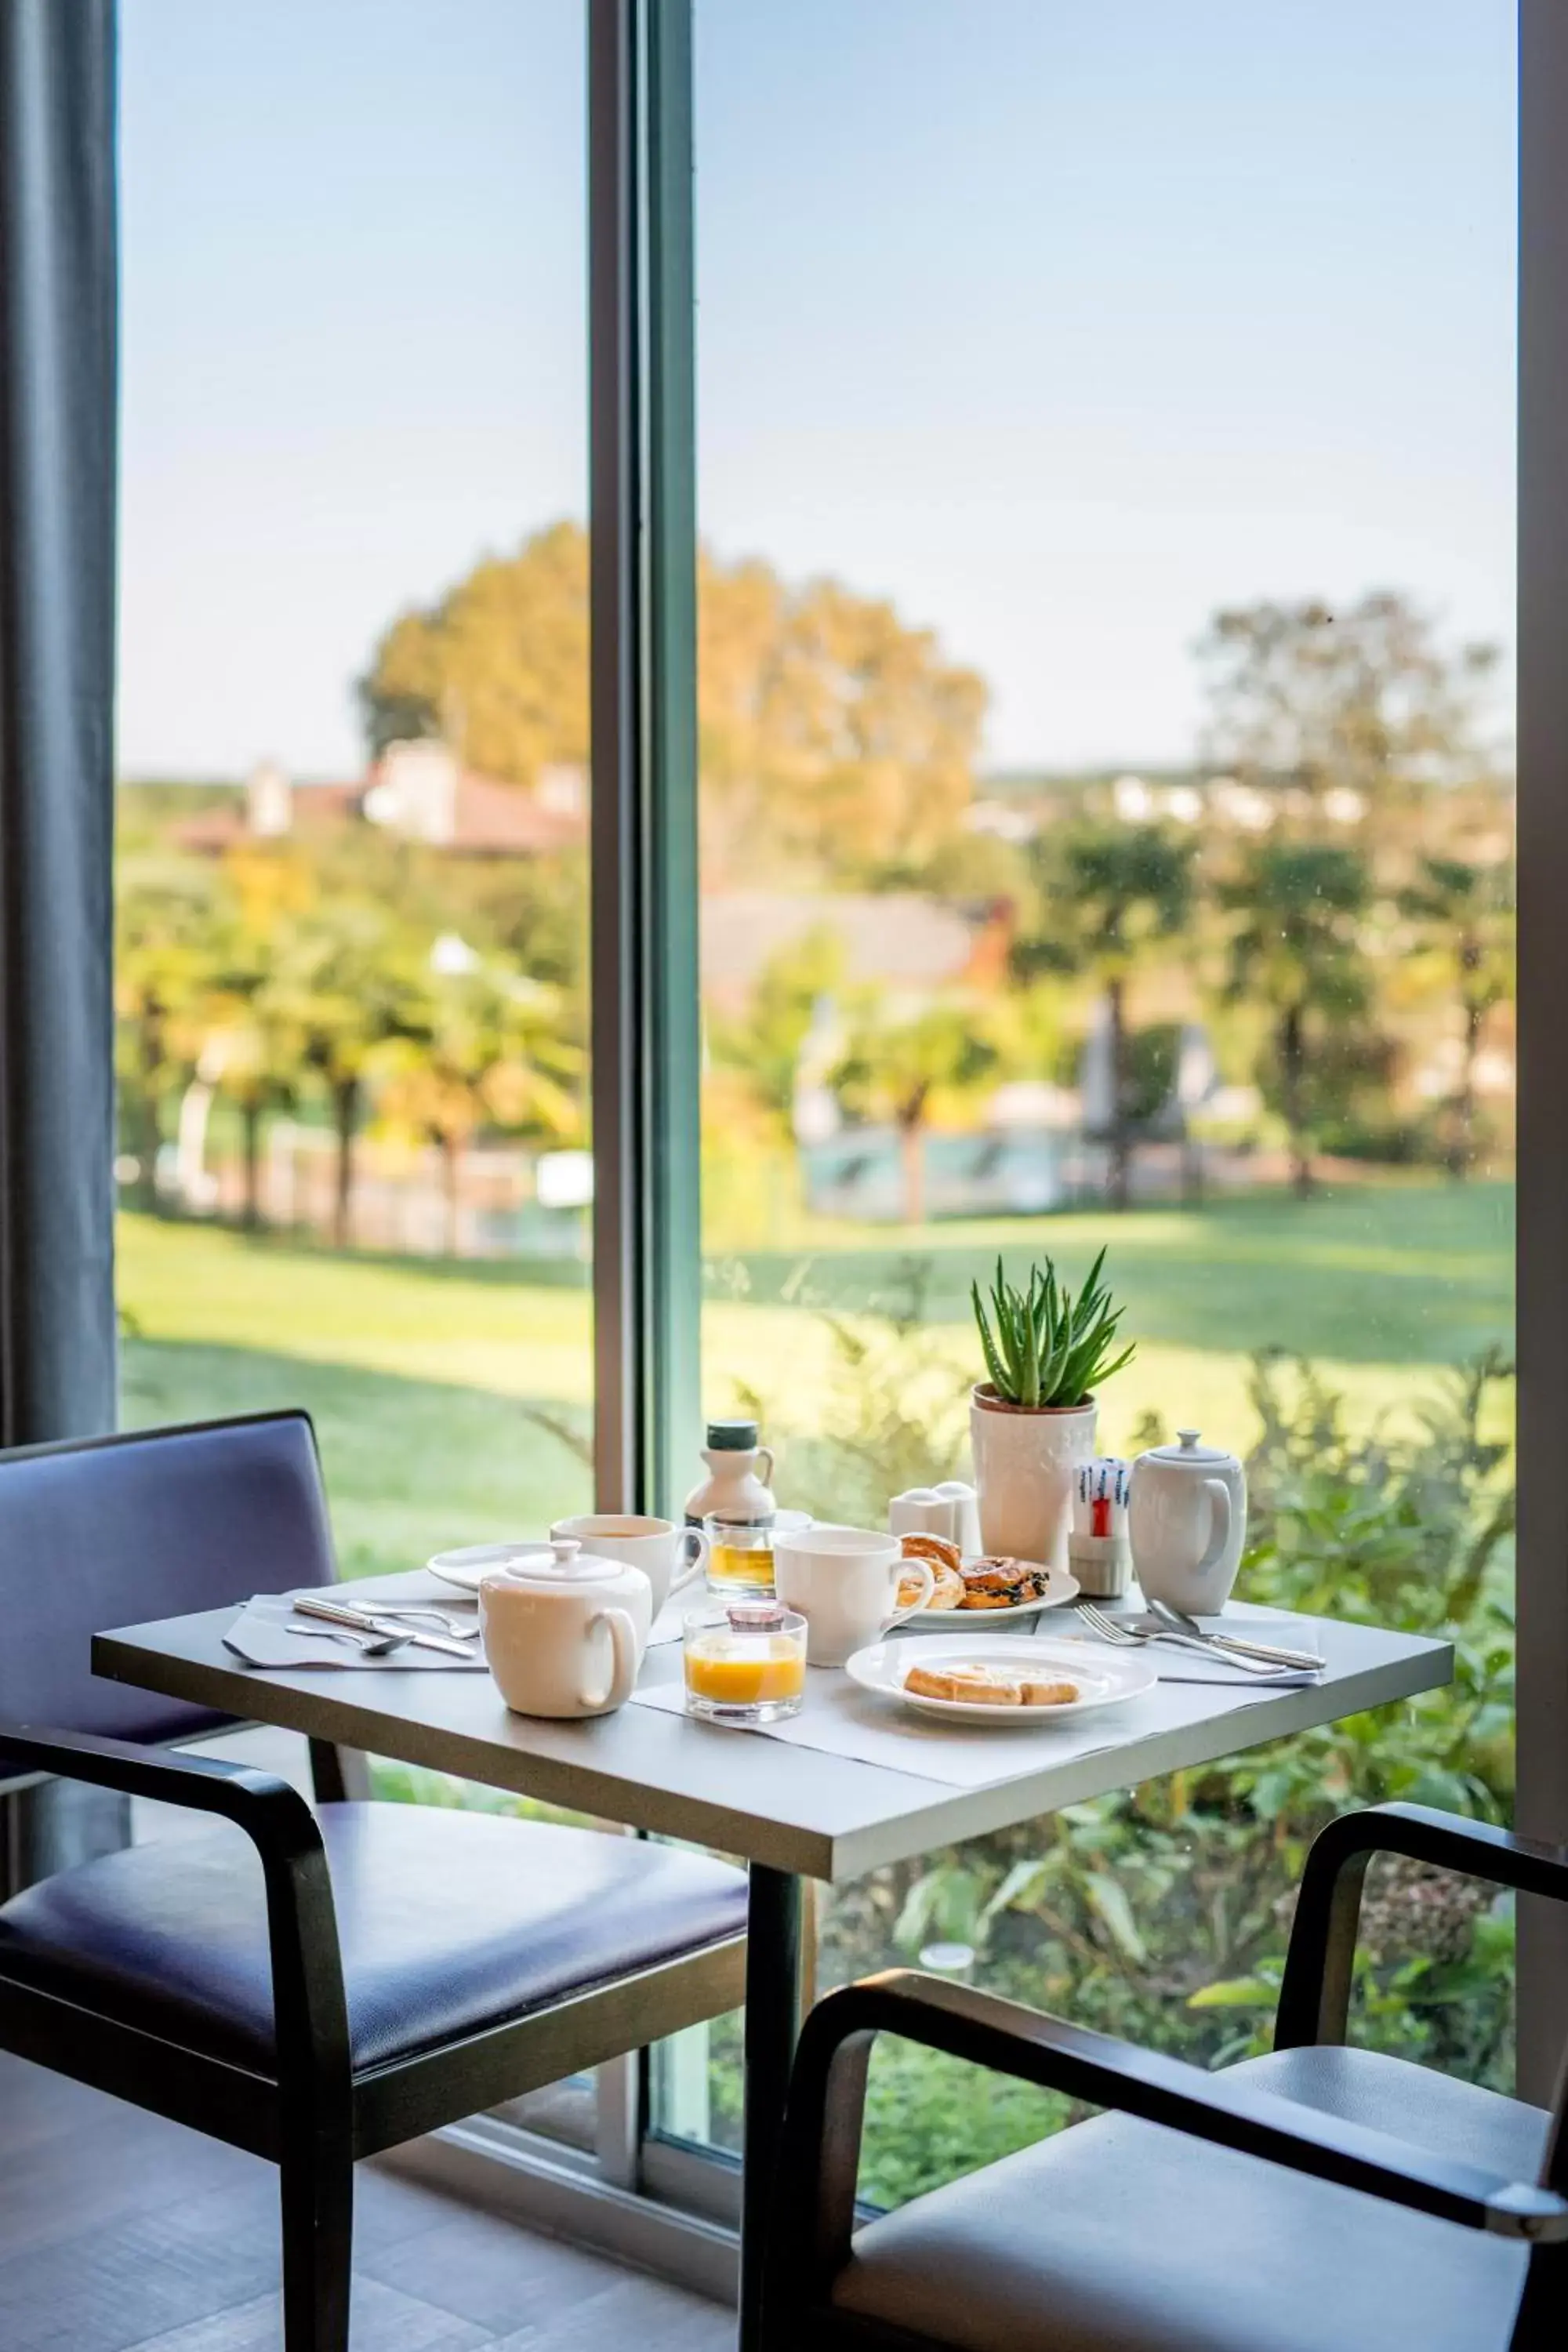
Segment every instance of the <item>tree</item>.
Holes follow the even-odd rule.
[[[449,741],[472,767],[495,777],[531,786],[543,765],[558,761],[586,767],[588,757],[589,570],[587,535],[579,524],[563,520],[531,536],[512,558],[486,558],[429,609],[406,611],[385,632],[357,689],[372,752],[401,739],[433,737]]]
[[[791,586],[761,561],[725,565],[706,552],[700,557],[698,693],[706,866],[721,877],[755,874],[761,861],[785,857],[812,870],[859,866],[891,855],[929,856],[950,835],[970,796],[987,689],[976,673],[949,663],[931,631],[909,625],[887,599],[861,596],[828,579]],[[403,737],[439,737],[481,772],[529,787],[549,762],[585,765],[588,754],[588,542],[580,526],[564,521],[533,536],[512,557],[486,559],[430,607],[402,614],[376,646],[358,693],[372,751]]]
[[[978,674],[948,662],[932,631],[907,625],[889,600],[865,597],[827,578],[791,586],[758,560],[726,567],[704,554],[699,572],[699,708],[705,870],[718,879],[752,877],[763,858],[781,856],[809,870],[854,871],[897,856],[916,860],[931,856],[952,832],[969,799],[988,691]]]
[[[468,970],[442,969],[432,960],[425,970],[421,999],[408,1006],[405,1030],[378,1051],[375,1067],[384,1077],[380,1108],[390,1122],[429,1139],[438,1149],[443,1169],[447,1255],[458,1253],[462,1162],[473,1138],[486,1124],[562,1140],[580,1132],[582,1114],[574,1087],[583,1069],[581,1051],[561,1036],[557,992],[518,973],[479,963]]]
[[[1445,1160],[1450,1175],[1462,1179],[1477,1159],[1476,1066],[1487,1015],[1512,994],[1512,911],[1509,870],[1503,864],[1480,865],[1451,856],[1424,856],[1418,880],[1401,894],[1401,909],[1416,927],[1419,942],[1448,972],[1461,1019],[1461,1053],[1458,1085],[1450,1103]]]
[[[1129,1204],[1132,1129],[1132,1084],[1127,1020],[1128,985],[1140,967],[1184,931],[1192,911],[1194,842],[1157,824],[1083,824],[1040,844],[1041,891],[1038,928],[1014,942],[1014,971],[1025,980],[1052,970],[1087,971],[1103,987],[1108,1012],[1110,1073],[1110,1192],[1112,1207],[1123,1211]]]
[[[897,1132],[902,1166],[904,1222],[918,1225],[924,1218],[923,1135],[933,1097],[970,1093],[994,1066],[996,1053],[966,1008],[942,1003],[908,1015],[880,1015],[868,1010],[850,1034],[830,1079],[852,1118],[891,1124]]]
[[[147,854],[122,859],[117,880],[115,962],[116,1063],[128,1139],[137,1164],[136,1193],[143,1207],[157,1205],[156,1175],[164,1101],[188,1081],[200,1052],[214,946],[214,881],[208,869],[162,854]]]
[[[1367,905],[1370,887],[1366,863],[1359,852],[1340,843],[1265,841],[1254,845],[1237,874],[1220,889],[1221,903],[1239,919],[1230,935],[1228,992],[1233,1001],[1250,999],[1266,1005],[1271,1019],[1270,1056],[1262,1075],[1284,1118],[1290,1142],[1293,1188],[1301,1198],[1312,1191],[1311,1132],[1324,1105],[1314,1098],[1313,1081],[1320,1063],[1324,1075],[1346,1068],[1346,1046],[1369,996],[1366,961],[1359,938],[1359,921]],[[1359,1059],[1352,1052],[1348,1066],[1353,1071]]]
[[[1477,738],[1486,689],[1499,661],[1496,646],[1470,643],[1453,649],[1439,645],[1432,619],[1398,591],[1377,591],[1340,610],[1324,600],[1268,601],[1216,613],[1196,651],[1208,677],[1211,714],[1204,751],[1209,761],[1282,802],[1282,812],[1315,829],[1357,826],[1379,846],[1399,833],[1428,786],[1468,782],[1485,763]]]
[[[769,959],[758,976],[743,1018],[713,1020],[710,1027],[714,1058],[742,1071],[763,1108],[787,1130],[794,1108],[803,1051],[824,1008],[843,991],[847,961],[842,935],[829,927],[818,925],[784,947]]]
[[[364,1113],[367,1085],[387,1043],[415,1033],[423,1000],[416,950],[384,904],[333,898],[313,908],[279,945],[279,989],[288,992],[300,1035],[303,1063],[318,1076],[327,1094],[334,1140],[332,1235],[335,1247],[346,1248],[352,1241],[356,1141]]]

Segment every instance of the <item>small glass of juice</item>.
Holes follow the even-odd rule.
[[[702,1521],[710,1548],[706,1580],[710,1591],[721,1595],[772,1594],[774,1589],[772,1518],[741,1521],[710,1515]]]
[[[773,1601],[757,1599],[695,1612],[685,1620],[684,1675],[687,1712],[713,1721],[740,1726],[765,1725],[796,1714],[801,1707],[805,1682],[806,1620]]]

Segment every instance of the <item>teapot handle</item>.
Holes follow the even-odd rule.
[[[1231,1501],[1229,1489],[1223,1480],[1210,1477],[1204,1482],[1209,1495],[1211,1509],[1211,1529],[1209,1544],[1195,1570],[1198,1576],[1205,1575],[1217,1567],[1228,1544],[1231,1531]]]
[[[602,1692],[582,1691],[582,1704],[595,1714],[612,1711],[624,1704],[630,1695],[637,1675],[638,1664],[636,1629],[630,1612],[617,1608],[607,1608],[595,1612],[587,1624],[590,1634],[601,1624],[608,1629],[612,1644],[612,1670],[609,1683]]]

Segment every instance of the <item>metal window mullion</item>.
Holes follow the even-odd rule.
[[[639,1349],[641,1263],[638,1208],[642,1153],[638,1097],[640,995],[638,963],[640,744],[637,315],[636,30],[633,0],[590,0],[588,25],[589,332],[592,1096],[594,1158],[595,1465],[597,1506],[609,1511],[635,1508],[640,1479],[638,1443],[643,1373]]]
[[[1516,1823],[1523,1832],[1554,1843],[1568,1839],[1568,1488],[1563,1469],[1563,1429],[1568,1419],[1568,1212],[1562,1172],[1568,1159],[1568,1045],[1557,1010],[1568,990],[1568,955],[1561,909],[1568,881],[1568,13],[1558,0],[1524,0],[1521,8],[1518,688],[1519,1047],[1517,1345],[1518,1359],[1517,1747]],[[1518,1923],[1519,2089],[1541,2105],[1549,2101],[1568,2035],[1568,1906],[1522,1898]]]
[[[589,75],[592,726],[594,794],[592,841],[596,1494],[602,1509],[671,1508],[698,1410],[700,1264],[696,853],[695,590],[689,0],[589,0]]]

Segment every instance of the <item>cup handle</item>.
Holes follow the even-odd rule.
[[[758,1447],[757,1458],[760,1464],[763,1465],[762,1472],[763,1484],[771,1486],[774,1471],[775,1457],[773,1449],[765,1445]]]
[[[599,1611],[587,1622],[590,1633],[601,1624],[607,1628],[612,1641],[612,1670],[609,1684],[601,1694],[583,1690],[580,1702],[594,1713],[605,1713],[621,1706],[629,1696],[637,1676],[638,1662],[636,1627],[628,1611],[612,1608]]]
[[[1228,1488],[1222,1480],[1211,1478],[1204,1482],[1209,1495],[1211,1510],[1211,1530],[1209,1545],[1194,1571],[1199,1576],[1205,1575],[1217,1567],[1228,1544],[1231,1529],[1231,1501]]]
[[[678,1569],[668,1590],[671,1595],[691,1582],[707,1565],[710,1549],[710,1541],[704,1530],[687,1526],[680,1531],[682,1543],[690,1547],[686,1561]]]
[[[890,1630],[927,1606],[934,1591],[934,1571],[929,1560],[914,1558],[907,1558],[899,1564],[899,1583],[912,1570],[921,1575],[923,1587],[921,1596],[914,1602],[896,1609],[885,1623],[883,1631]]]

